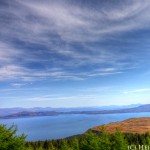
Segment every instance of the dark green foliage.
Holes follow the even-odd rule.
[[[16,136],[17,128],[14,126],[12,126],[8,128],[4,125],[0,125],[0,150],[26,150],[25,145],[25,136],[23,134],[19,136]]]
[[[66,139],[54,140],[40,142],[39,141],[37,145],[37,142],[27,142],[28,146],[27,147],[31,146],[34,148],[36,147],[36,149],[31,149],[32,150],[41,150],[38,148],[42,147],[43,149],[44,150],[126,150],[128,149],[128,145],[137,145],[138,147],[139,143],[141,145],[150,145],[150,136],[148,133],[144,134],[124,134],[117,130],[116,133],[110,134],[109,134],[103,130],[100,134],[96,134],[94,133],[89,131],[88,135],[83,136],[75,138],[76,137]]]
[[[127,150],[127,145],[128,147],[127,140],[125,140],[124,135],[119,131],[115,132],[117,133],[112,134],[111,139],[111,149],[114,150]]]

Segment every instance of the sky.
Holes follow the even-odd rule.
[[[95,106],[118,105],[141,104],[148,104],[150,99],[150,9],[150,0],[144,0],[83,0],[27,0],[23,1],[17,0],[0,0],[0,108],[23,107],[86,107]]]

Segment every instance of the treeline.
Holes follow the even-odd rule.
[[[133,147],[141,145],[149,145],[150,147],[150,134],[146,133],[147,134],[124,134],[119,131],[116,131],[116,133],[110,134],[106,133],[104,129],[100,134],[96,134],[91,132],[84,136],[76,138],[77,137],[75,137],[68,139],[52,140],[48,141],[28,142],[26,143],[26,147],[30,150],[127,150],[131,148],[130,146],[132,145],[132,150],[133,148]]]
[[[121,133],[118,129],[116,132],[117,133],[109,134],[103,129],[101,133],[94,133],[90,131],[87,132],[87,133],[80,136],[75,136],[70,138],[57,140],[51,140],[32,142],[28,142],[25,140],[26,136],[22,134],[23,135],[16,135],[17,129],[14,125],[8,128],[4,125],[0,125],[0,150],[130,150],[137,149],[133,146],[145,145],[149,145],[150,147],[150,135],[149,133],[141,134],[125,134]],[[147,147],[146,146],[145,150],[149,148]],[[140,148],[142,149],[144,150],[144,149],[145,148]],[[132,147],[128,147],[131,146],[132,144]]]

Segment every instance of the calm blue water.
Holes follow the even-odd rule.
[[[8,126],[14,124],[18,126],[18,132],[19,134],[23,133],[29,136],[27,136],[27,140],[32,141],[39,140],[52,139],[56,139],[63,138],[74,135],[83,133],[84,132],[90,128],[95,126],[118,121],[124,120],[129,118],[138,117],[150,117],[150,113],[127,113],[123,114],[113,114],[93,115],[61,115],[57,116],[39,117],[30,118],[10,119],[2,119],[0,120],[0,124],[7,124]]]

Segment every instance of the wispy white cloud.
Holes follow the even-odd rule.
[[[13,88],[17,88],[17,91],[19,87],[20,88],[28,85],[30,84],[24,83],[11,83],[11,85]],[[31,82],[30,85],[32,84]]]
[[[21,56],[23,55],[23,51],[20,50],[15,48],[11,45],[6,42],[7,43],[1,42],[0,43],[0,62],[1,66],[4,65],[8,64],[15,63],[15,60]]]
[[[114,75],[112,74],[116,75],[114,74],[120,74],[124,72],[102,72],[100,73],[91,74],[88,76],[101,76]]]
[[[50,34],[48,35],[47,33],[55,33],[55,35],[59,35],[61,39],[62,39],[68,42],[73,41],[77,41],[81,42],[88,41],[93,41],[97,40],[102,39],[108,34],[114,34],[117,32],[122,32],[145,26],[150,21],[148,16],[149,8],[149,1],[140,1],[124,2],[120,3],[120,7],[115,6],[111,4],[107,8],[104,4],[103,8],[97,9],[91,9],[87,7],[82,7],[79,5],[74,5],[66,1],[21,1],[15,0],[16,5],[13,7],[11,7],[11,2],[9,10],[12,14],[14,18],[13,19],[13,27],[18,30],[11,31],[14,35],[18,35],[20,39],[28,40],[26,41],[31,42],[47,42],[52,44],[50,41]],[[8,32],[11,28],[8,28]],[[23,31],[25,32],[20,32],[20,30]],[[28,16],[31,15],[31,18]],[[17,7],[18,9],[14,8]]]
[[[144,89],[139,89],[127,91],[122,92],[125,94],[132,93],[139,93],[146,92],[150,92],[150,88],[146,88]]]
[[[0,78],[1,80],[6,79],[13,79],[21,77],[25,75],[27,71],[25,68],[20,67],[16,65],[6,65],[8,66],[4,66],[0,68]]]
[[[99,9],[91,9],[88,7],[82,7],[77,3],[74,5],[67,1],[48,1],[44,2],[40,1],[18,1],[18,5],[24,8],[21,12],[23,16],[22,21],[29,13],[39,20],[36,23],[26,19],[23,27],[28,30],[32,30],[32,33],[38,34],[42,34],[48,32],[52,32],[53,29],[63,40],[68,41],[77,41],[81,42],[88,41],[94,41],[103,38],[107,35],[112,33],[113,34],[117,32],[122,32],[132,30],[137,28],[148,27],[146,24],[150,21],[149,14],[148,16],[150,4],[149,1],[137,1],[135,0],[131,2],[127,1],[125,2],[119,3],[119,7],[114,4],[110,2],[110,6],[105,5]],[[14,16],[20,17],[15,11]],[[25,23],[30,23],[29,26]]]
[[[43,71],[35,70],[34,73],[32,69],[29,69],[15,65],[6,65],[8,66],[1,67],[0,70],[0,80],[6,80],[19,79],[25,81],[30,81],[28,82],[39,80],[45,80],[49,78],[49,79],[62,80],[82,80],[91,77],[105,76],[119,74],[123,73],[124,72],[115,71],[107,68],[101,69],[103,70],[99,70],[84,72],[76,72],[61,70],[56,71],[52,70],[41,70]],[[18,87],[20,84],[19,82],[19,84]],[[15,87],[15,84],[14,85]],[[17,84],[16,85],[17,87]]]
[[[34,97],[26,99],[24,100],[29,101],[38,101],[36,102],[40,101],[44,101],[42,102],[47,101],[51,101],[64,100],[68,100],[73,101],[71,100],[75,101],[79,99],[82,100],[86,100],[97,99],[97,97],[93,95],[78,95],[74,96],[76,95],[70,96],[65,96],[59,95],[61,96],[55,95],[46,95],[48,96],[43,96],[39,97],[38,95],[38,97]]]

